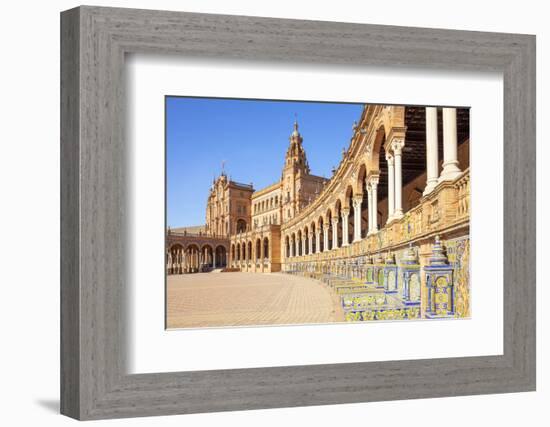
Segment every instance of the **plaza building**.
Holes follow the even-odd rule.
[[[265,188],[256,191],[252,185],[234,182],[224,172],[212,183],[206,209],[206,224],[197,234],[186,230],[169,230],[167,236],[167,272],[171,274],[221,268],[249,272],[278,272],[309,277],[322,281],[340,296],[347,320],[365,320],[440,317],[466,317],[470,316],[469,247],[470,176],[469,171],[469,108],[365,105],[361,115],[353,125],[353,134],[329,180],[311,173],[298,124],[294,123],[279,181]]]

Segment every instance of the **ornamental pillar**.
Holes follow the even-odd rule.
[[[456,108],[443,108],[443,143],[444,147],[443,154],[443,169],[439,181],[452,180],[456,179],[461,174],[461,170],[458,166],[457,129]]]
[[[393,219],[394,215],[395,207],[395,183],[394,160],[394,156],[390,153],[386,153],[386,157],[388,170],[388,215],[387,222],[389,222]]]
[[[323,247],[324,245],[323,251],[325,252],[329,251],[328,242],[329,244],[328,233],[328,226],[323,226]]]
[[[307,239],[305,235],[303,235],[302,240],[302,248],[301,255],[303,256],[307,255],[306,250],[306,241]]]
[[[368,225],[367,223],[368,228],[367,235],[373,234],[372,233],[372,223],[373,225],[372,216],[373,209],[372,198],[372,191],[369,182],[367,181],[365,185],[367,192],[367,197],[368,207],[367,205],[368,213],[367,211],[368,217]]]
[[[349,208],[344,208],[342,211],[342,247],[348,246],[349,244],[349,231],[348,227],[349,223],[349,212],[350,214]]]
[[[316,253],[320,253],[320,244],[321,230],[316,230],[315,233],[316,243],[315,247],[316,249]]]
[[[438,153],[438,131],[437,108],[433,107],[426,107],[426,144],[427,178],[426,186],[423,195],[429,194],[436,186],[438,182],[438,170],[439,166]]]
[[[339,222],[338,218],[332,218],[332,248],[330,249],[334,249],[338,248],[338,222]]]
[[[313,234],[310,229],[308,233],[308,255],[314,254],[313,253]]]
[[[357,196],[353,198],[354,221],[354,237],[353,242],[357,242],[361,240],[361,208],[363,195],[362,194]]]
[[[399,138],[392,141],[392,147],[394,155],[395,163],[395,171],[394,169],[395,177],[395,205],[394,218],[400,218],[403,216],[402,199],[402,149],[404,145],[404,139]]]
[[[369,209],[370,213],[369,220],[370,218],[369,225],[369,233],[373,234],[378,232],[378,226],[377,219],[378,221],[377,210],[378,203],[377,196],[377,186],[379,182],[379,176],[374,175],[369,178],[368,185],[370,189],[371,208]]]

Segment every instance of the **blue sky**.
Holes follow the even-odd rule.
[[[279,180],[296,113],[312,174],[330,177],[332,167],[338,165],[343,147],[347,147],[351,138],[353,121],[359,119],[363,106],[359,104],[351,104],[241,100],[205,98],[166,97],[167,225],[174,227],[204,224],[207,196],[213,177],[219,175],[222,161],[225,161],[225,171],[233,180],[244,183],[253,183],[255,190],[260,189]]]

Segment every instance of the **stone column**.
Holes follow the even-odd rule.
[[[332,249],[338,248],[338,222],[339,222],[338,218],[332,218],[332,246],[331,250]]]
[[[404,139],[399,138],[392,141],[392,147],[394,155],[395,161],[395,171],[394,169],[395,177],[395,205],[394,218],[400,218],[403,216],[402,199],[402,149],[404,145]]]
[[[310,229],[308,233],[308,255],[314,254],[312,249],[313,245],[313,234]]]
[[[353,242],[357,242],[361,240],[361,208],[363,195],[356,195],[353,200],[354,218],[354,237]]]
[[[306,239],[307,239],[305,235],[303,233],[302,236],[302,253],[301,251],[302,256],[303,256],[307,255],[306,250]]]
[[[295,241],[295,239],[291,238],[290,241],[290,257],[294,257]]]
[[[217,268],[216,267],[216,250],[214,249],[212,253],[212,259],[213,269]]]
[[[325,252],[330,250],[328,246],[329,246],[328,243],[328,226],[324,225],[323,228],[323,236],[324,246],[323,251]]]
[[[368,213],[368,225],[367,223],[368,228],[367,235],[373,234],[372,233],[372,223],[373,225],[372,216],[373,209],[372,200],[372,191],[369,182],[367,181],[365,185],[365,187],[367,191],[367,197],[368,207],[367,205]]]
[[[378,231],[377,214],[377,207],[378,203],[377,196],[377,186],[379,182],[379,176],[374,176],[374,175],[369,178],[369,184],[371,196],[371,202],[372,208],[370,211],[370,218],[371,220],[369,225],[371,225],[370,229],[370,233],[373,234]]]
[[[348,246],[349,244],[349,231],[348,227],[349,221],[349,212],[350,214],[349,208],[344,208],[341,213],[342,219],[342,247]]]
[[[394,156],[390,153],[386,153],[386,157],[388,170],[388,215],[387,222],[389,222],[393,219],[394,215],[395,207],[395,183],[394,160]]]
[[[439,181],[452,180],[456,179],[461,174],[461,170],[458,166],[457,127],[456,114],[456,108],[443,108],[443,143],[444,147],[443,154],[443,169]]]
[[[438,153],[438,131],[437,108],[433,107],[426,107],[426,149],[427,157],[426,156],[427,163],[427,180],[425,189],[423,195],[429,194],[436,186],[438,182],[438,170],[439,166]]]
[[[321,230],[317,229],[316,230],[315,232],[316,236],[316,253],[320,253],[320,242]]]

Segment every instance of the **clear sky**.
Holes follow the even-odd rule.
[[[333,166],[337,166],[341,158],[342,148],[349,146],[353,122],[359,120],[363,106],[359,104],[324,103],[177,97],[166,97],[167,224],[171,227],[178,227],[204,224],[208,192],[214,177],[220,174],[222,161],[225,161],[225,170],[231,179],[244,183],[252,183],[257,190],[274,183],[280,179],[285,155],[296,114],[311,171],[315,175],[330,177]]]

